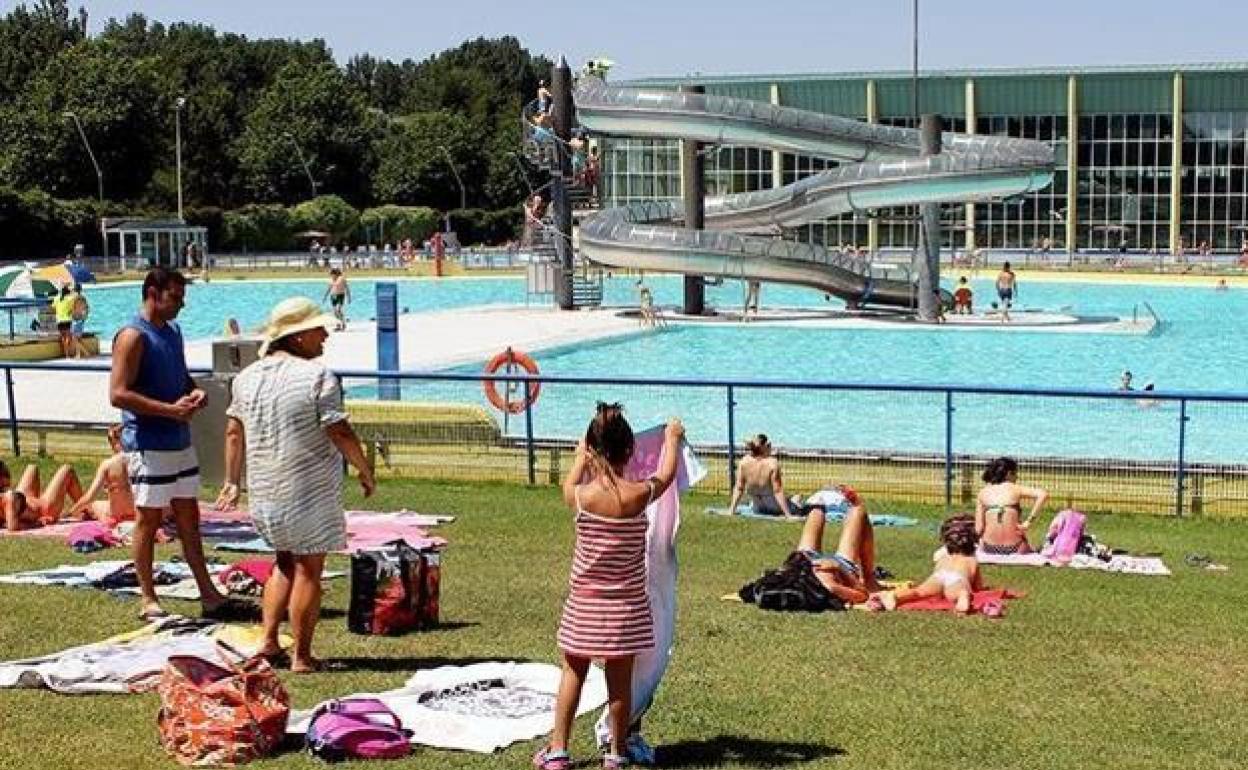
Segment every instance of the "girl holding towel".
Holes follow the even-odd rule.
[[[617,770],[627,765],[624,745],[630,729],[632,672],[635,655],[654,647],[654,628],[646,586],[646,507],[663,494],[676,476],[680,440],[685,432],[679,419],[671,419],[666,426],[663,462],[654,476],[643,481],[628,481],[623,473],[634,451],[634,436],[619,404],[599,403],[563,485],[564,500],[575,513],[576,541],[567,598],[557,639],[563,658],[563,670],[556,703],[554,729],[548,745],[536,753],[533,764],[542,770],[567,770],[572,764],[567,748],[569,735],[589,665],[596,658],[605,664],[612,740],[601,764],[605,770]],[[580,483],[588,471],[589,482]]]

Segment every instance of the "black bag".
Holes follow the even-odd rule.
[[[841,611],[848,609],[845,602],[827,590],[815,575],[810,561],[804,554],[795,551],[788,556],[780,569],[767,571],[758,579],[740,588],[739,595],[744,602],[757,604],[760,608],[776,611],[805,612]]]
[[[427,629],[438,625],[440,597],[440,554],[435,551],[420,551],[400,540],[376,550],[359,551],[351,557],[351,592],[348,613],[348,627],[351,632],[370,635],[393,635],[416,629]]]

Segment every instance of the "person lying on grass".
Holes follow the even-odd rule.
[[[64,464],[56,470],[46,487],[42,487],[37,466],[28,464],[14,489],[7,489],[9,477],[7,466],[0,473],[0,482],[7,491],[0,493],[0,507],[3,511],[5,526],[8,531],[36,528],[56,522],[62,517],[67,499],[75,499],[82,494],[81,484],[72,466]]]
[[[113,454],[99,464],[96,475],[89,487],[71,506],[70,515],[96,519],[113,525],[119,522],[136,520],[137,514],[133,493],[129,480],[127,459],[121,445],[121,424],[114,424],[108,428],[107,439]],[[106,493],[106,500],[95,499],[102,490]]]
[[[863,502],[858,494],[850,487],[842,485],[835,488],[850,506],[843,520],[839,541],[835,552],[827,553],[823,551],[823,535],[826,524],[826,508],[819,504],[808,506],[808,512],[796,550],[810,560],[815,575],[828,591],[850,604],[866,602],[869,592],[881,589],[875,577],[875,556],[873,528]],[[829,495],[830,490],[813,499]]]
[[[977,560],[975,556],[978,540],[975,530],[975,521],[972,516],[953,516],[944,522],[939,533],[946,553],[939,559],[931,576],[917,586],[872,594],[868,602],[868,608],[875,610],[895,610],[899,605],[928,598],[941,597],[953,602],[955,612],[967,613],[971,610],[973,592],[983,588]]]

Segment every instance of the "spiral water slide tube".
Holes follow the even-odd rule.
[[[925,203],[949,203],[1001,199],[1045,188],[1053,181],[1053,149],[1040,142],[1012,138],[943,133],[941,154],[921,158],[919,130],[876,125],[836,116],[722,96],[611,86],[596,78],[583,77],[573,94],[579,124],[601,136],[688,139],[710,144],[743,145],[834,159],[842,165],[779,188],[706,199],[704,231],[683,228],[683,208],[679,202],[657,201],[607,209],[581,222],[580,251],[591,261],[610,267],[805,285],[854,303],[914,309],[917,305],[915,281],[876,277],[868,260],[777,237],[781,229],[819,221],[848,212]]]

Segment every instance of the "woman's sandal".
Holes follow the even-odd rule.
[[[533,765],[540,770],[569,770],[572,764],[570,756],[566,750],[552,751],[548,747],[544,747],[537,752],[533,758]]]

